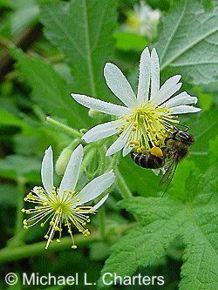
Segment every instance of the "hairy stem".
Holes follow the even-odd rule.
[[[72,137],[77,138],[81,138],[82,136],[82,134],[78,131],[58,121],[57,121],[50,117],[46,117],[47,122],[53,126],[54,127],[58,129],[60,129],[64,132]]]
[[[122,175],[118,169],[116,169],[116,177],[118,189],[120,192],[121,196],[125,199],[131,197],[132,197],[132,193],[128,187],[128,186],[125,181]]]
[[[60,251],[71,247],[72,243],[72,239],[68,238],[63,238],[60,243],[55,243],[50,244],[49,248],[45,250],[45,242],[40,242],[29,245],[22,246],[14,248],[6,248],[1,250],[0,253],[0,263],[15,261],[21,259],[39,255],[44,252],[45,253]],[[76,235],[74,236],[75,244],[79,246],[85,245],[95,241],[99,240],[99,233],[95,232],[93,232],[89,237],[85,238],[81,235]]]
[[[39,255],[43,253],[58,252],[70,247],[72,244],[72,239],[70,238],[63,238],[60,243],[54,243],[56,242],[51,243],[51,244],[47,250],[45,250],[45,242],[40,242],[29,245],[22,246],[18,247],[10,248],[7,247],[1,250],[0,251],[0,263],[15,261],[20,259],[27,258]],[[83,235],[79,234],[74,235],[75,244],[79,247],[82,246],[101,240],[100,233],[97,231],[93,231],[89,237],[88,235],[85,239]],[[134,226],[136,224],[134,223],[129,223],[131,224],[124,225],[116,229],[116,233],[119,235],[123,233]]]
[[[106,239],[105,238],[105,208],[103,207],[99,210],[98,215],[99,229],[102,240]]]
[[[18,190],[19,196],[17,206],[16,224],[15,229],[15,236],[14,238],[20,234],[20,232],[23,228],[23,215],[21,211],[24,205],[25,186],[25,179],[21,178],[19,178],[17,182],[18,186]]]

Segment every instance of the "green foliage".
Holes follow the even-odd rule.
[[[33,97],[34,101],[38,103],[40,107],[44,108],[45,112],[49,114],[53,114],[58,116],[64,119],[68,119],[70,123],[72,123],[76,127],[86,126],[85,125],[88,118],[83,108],[74,102],[71,97],[69,88],[65,82],[57,72],[47,63],[43,62],[40,58],[36,57],[30,58],[20,51],[16,50],[12,52],[18,62],[17,63],[18,68],[22,73],[24,78],[29,85],[33,91]]]
[[[141,51],[145,48],[148,42],[142,35],[124,32],[116,32],[114,36],[116,40],[116,45],[117,49],[125,51],[131,51],[131,50],[140,52]]]
[[[208,83],[214,81],[218,78],[218,68],[217,70],[218,57],[216,52],[218,47],[218,9],[217,2],[215,8],[209,11],[205,11],[200,1],[196,0],[192,1],[186,0],[180,0],[175,2],[175,4],[170,13],[163,19],[162,28],[156,47],[159,53],[162,69],[171,68],[173,72],[181,73],[189,81],[195,84],[199,84]]]
[[[16,116],[12,114],[5,110],[1,109],[0,110],[0,116],[1,114],[0,125],[3,126],[14,126],[19,127],[25,130],[28,126],[27,124]]]
[[[39,175],[40,164],[39,160],[32,158],[26,158],[23,156],[14,155],[10,156],[7,156],[4,160],[0,160],[0,176],[5,177],[12,179],[16,181],[20,178],[25,178],[30,182],[36,182],[36,184],[39,180]]]
[[[114,42],[112,36],[114,30],[116,26],[116,13],[117,1],[113,0],[109,1],[105,0],[100,1],[96,0],[92,1],[83,0],[79,1],[75,0],[71,0],[69,4],[63,5],[63,3],[55,3],[43,4],[41,7],[41,20],[45,27],[45,36],[64,53],[69,64],[72,70],[73,75],[75,79],[74,90],[83,93],[95,96],[100,95],[104,98],[105,88],[103,81],[103,67],[106,61],[109,61],[113,52],[113,46]]]
[[[134,274],[139,266],[148,266],[153,264],[160,258],[166,254],[166,250],[176,238],[182,237],[185,245],[184,262],[181,273],[182,279],[180,285],[180,289],[202,289],[215,290],[218,286],[217,272],[218,266],[218,261],[217,257],[218,253],[217,242],[218,234],[217,221],[218,223],[217,206],[218,201],[216,189],[218,188],[218,180],[216,172],[216,168],[210,168],[201,178],[200,184],[198,184],[196,179],[194,185],[197,186],[199,194],[193,197],[191,193],[185,201],[180,201],[172,196],[160,198],[151,198],[135,197],[121,202],[121,206],[125,208],[130,212],[137,215],[141,225],[132,230],[115,244],[112,249],[112,254],[106,262],[101,274],[108,272],[114,272],[122,276]],[[202,189],[202,186],[207,182],[207,189]],[[190,183],[193,187],[193,179]]]
[[[7,205],[15,207],[17,203],[18,198],[17,193],[17,187],[13,185],[9,184],[4,184],[6,185],[1,185],[0,190],[0,202],[3,206]]]

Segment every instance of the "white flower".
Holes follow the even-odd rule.
[[[135,33],[139,33],[137,34],[148,36],[150,39],[156,32],[157,26],[159,19],[161,15],[159,11],[157,10],[152,10],[152,8],[144,3],[145,2],[141,1],[140,4],[136,4],[134,5],[134,9],[128,12],[126,24],[124,25],[124,29],[130,32]]]
[[[116,116],[117,120],[98,125],[88,131],[82,138],[88,143],[99,140],[111,136],[115,134],[119,134],[118,139],[111,145],[107,151],[107,156],[111,155],[123,149],[123,156],[127,155],[132,148],[138,152],[144,152],[155,146],[164,146],[165,140],[173,129],[173,125],[178,124],[177,114],[192,113],[200,111],[200,109],[193,106],[197,101],[197,97],[192,97],[185,92],[183,92],[175,96],[174,95],[181,87],[182,83],[179,82],[181,76],[177,75],[170,78],[160,87],[160,72],[159,59],[155,49],[152,50],[151,55],[148,48],[145,48],[141,55],[139,71],[139,79],[137,95],[136,96],[127,80],[118,67],[111,63],[107,63],[104,70],[104,75],[108,86],[125,106],[117,105],[79,94],[72,94],[72,97],[79,103],[91,109]]]
[[[58,237],[57,241],[60,242],[63,226],[65,226],[72,239],[72,248],[76,248],[73,237],[72,230],[72,226],[75,226],[85,237],[91,233],[84,227],[89,220],[89,214],[93,214],[106,200],[109,195],[104,196],[95,206],[84,205],[98,197],[113,184],[115,177],[114,173],[111,171],[95,178],[90,182],[80,191],[76,189],[83,157],[83,148],[80,144],[72,153],[61,182],[59,188],[55,188],[53,184],[53,154],[51,146],[46,151],[42,162],[41,175],[43,187],[34,187],[24,200],[33,204],[35,204],[35,207],[30,209],[23,209],[22,211],[32,216],[28,219],[24,220],[24,227],[28,228],[40,222],[42,227],[48,222],[49,224],[49,228],[45,236],[47,240],[46,247],[47,249],[55,234],[58,233]]]

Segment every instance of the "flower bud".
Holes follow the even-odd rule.
[[[94,118],[99,117],[97,116],[101,115],[101,113],[95,110],[91,109],[89,109],[88,113],[89,117]]]
[[[58,158],[55,165],[55,170],[58,175],[63,175],[65,171],[67,165],[71,156],[71,155],[77,144],[73,145],[75,146],[71,145],[70,145],[63,149]]]

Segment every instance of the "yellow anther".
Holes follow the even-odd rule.
[[[136,149],[137,153],[142,153],[142,151],[140,147]]]
[[[84,230],[83,233],[84,237],[86,237],[90,235],[90,233],[88,229]]]
[[[77,249],[77,246],[76,245],[72,245],[71,248],[73,249]]]

